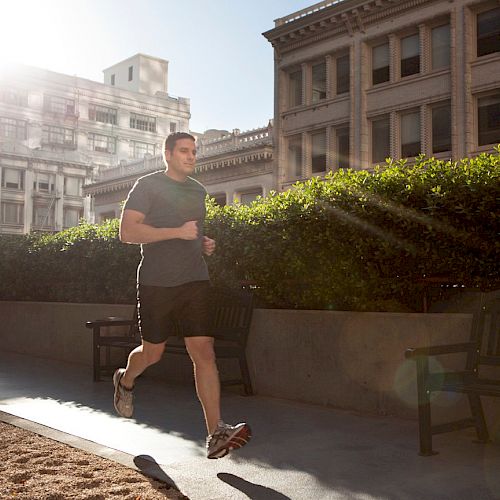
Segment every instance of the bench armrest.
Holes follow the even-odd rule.
[[[468,342],[464,343],[451,344],[443,345],[429,346],[417,348],[409,348],[405,351],[405,355],[406,359],[410,359],[422,356],[433,356],[445,354],[457,353],[470,352],[471,350],[475,350],[477,346],[475,342]]]
[[[88,328],[100,327],[111,326],[130,326],[135,324],[135,320],[118,317],[109,317],[107,318],[99,319],[91,321],[87,321],[85,325]]]

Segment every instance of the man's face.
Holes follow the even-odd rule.
[[[167,149],[165,152],[165,157],[168,164],[168,175],[177,180],[184,180],[186,176],[191,175],[194,171],[196,160],[196,149],[195,142],[187,137],[176,141],[173,151]]]

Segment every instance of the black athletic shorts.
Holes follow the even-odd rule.
[[[138,312],[138,323],[142,339],[148,342],[157,344],[163,342],[170,336],[180,334],[184,337],[199,336],[210,336],[208,331],[210,315],[209,304],[210,281],[196,281],[172,287],[147,286],[139,284],[137,288]],[[178,322],[182,325],[181,332],[174,328],[174,322]]]

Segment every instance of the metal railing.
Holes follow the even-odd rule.
[[[289,23],[318,11],[322,10],[326,8],[340,3],[345,0],[335,0],[333,1],[324,1],[320,2],[284,17],[274,20],[276,27]]]

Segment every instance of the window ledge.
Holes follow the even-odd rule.
[[[420,73],[399,79],[396,81],[390,82],[386,82],[372,86],[366,90],[367,95],[368,94],[376,93],[378,91],[405,85],[417,81],[422,81],[428,79],[437,77],[451,73],[450,67],[443,69],[434,70],[424,73]]]
[[[495,147],[500,143],[493,143],[487,145],[477,146],[477,148],[470,153],[473,155],[478,155],[482,153],[486,153],[493,152]]]
[[[328,107],[330,105],[345,101],[350,99],[350,93],[344,93],[331,98],[325,99],[306,105],[296,106],[292,108],[286,110],[281,113],[282,117],[296,114],[299,112],[301,113],[310,110],[314,110],[318,108]]]
[[[475,67],[491,63],[500,61],[500,52],[496,52],[494,53],[478,57],[475,58],[471,63],[471,67]]]

